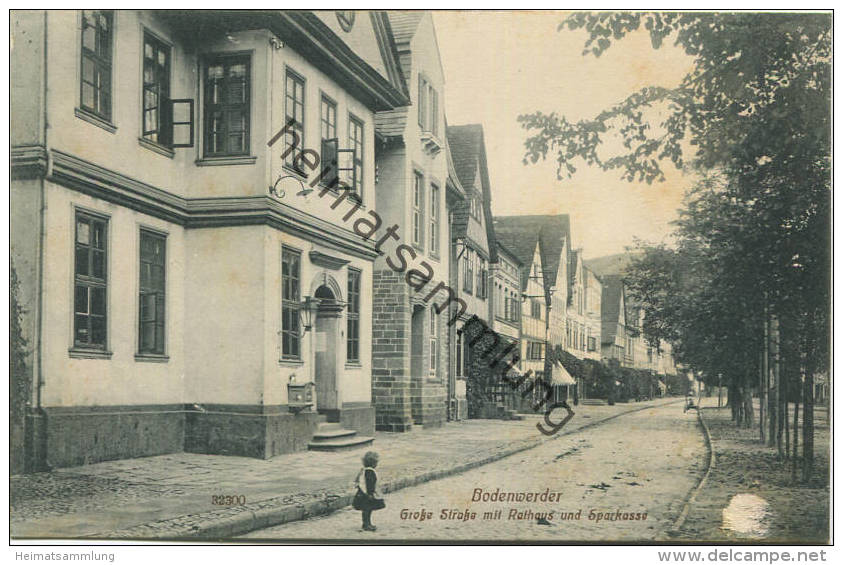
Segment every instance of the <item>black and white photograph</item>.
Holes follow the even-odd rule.
[[[832,10],[746,11],[379,9],[91,9],[69,6],[65,9],[9,9],[9,544],[92,543],[268,545],[652,545],[647,562],[714,561],[827,561],[832,542]],[[109,547],[19,549],[17,560],[108,559]]]

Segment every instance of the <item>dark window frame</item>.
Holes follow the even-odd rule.
[[[282,339],[281,350],[283,360],[302,360],[300,327],[301,291],[301,266],[302,254],[299,250],[287,247],[282,247],[282,255],[281,259],[282,267],[281,281],[282,315],[282,326],[281,331]]]
[[[108,238],[109,218],[82,210],[76,209],[74,216],[74,291],[73,314],[73,348],[105,351],[108,346]],[[80,225],[87,225],[87,243],[79,241],[84,239],[80,231]],[[96,247],[96,228],[100,228],[100,247]],[[84,310],[80,310],[81,302],[80,290],[84,290]],[[102,306],[98,313],[94,312],[95,302]],[[83,329],[87,340],[79,340]],[[100,320],[101,327],[95,328],[95,320]],[[95,273],[99,263],[100,277]],[[101,337],[94,338],[95,331],[100,333]],[[84,320],[84,328],[79,325]],[[98,293],[99,299],[94,298]]]
[[[166,278],[167,235],[141,227],[139,235],[140,239],[139,252],[139,299],[138,322],[138,354],[166,355]],[[156,241],[161,244],[161,256],[144,259],[144,238],[148,241]],[[151,319],[144,320],[144,298],[150,296],[154,297],[152,301],[154,311]],[[151,325],[153,329],[153,346],[148,346],[144,341],[145,335],[145,325]],[[161,277],[160,284],[156,285],[154,273],[156,267],[160,267]],[[149,274],[145,285],[144,268],[145,264],[149,264]]]
[[[305,177],[307,173],[301,169],[302,161],[300,157],[305,148],[306,93],[306,81],[304,77],[290,68],[286,66],[284,78],[284,104],[285,124],[289,124],[288,132],[285,136],[284,143],[284,166],[289,169]],[[297,147],[294,146],[294,133],[299,136],[299,142]],[[300,86],[301,98],[298,100],[296,86]],[[289,85],[293,84],[292,97],[289,91]],[[300,121],[298,117],[300,109]]]
[[[321,145],[320,152],[321,166],[320,183],[326,186],[335,187],[338,171],[338,139],[337,135],[338,121],[338,107],[335,101],[323,93],[320,100],[320,127]],[[333,121],[330,120],[333,114]]]
[[[347,295],[348,295],[347,314],[346,353],[346,361],[349,363],[360,363],[360,307],[362,272],[358,269],[348,268]]]
[[[363,160],[365,137],[365,126],[364,121],[349,113],[348,118],[348,149],[352,151],[352,173],[349,186],[355,196],[362,201],[363,193]]]
[[[145,28],[143,32],[141,96],[141,136],[147,141],[171,149],[173,144],[171,93],[172,65],[172,46]],[[152,47],[153,75],[152,82],[147,82],[146,70],[148,58],[146,53],[148,44]],[[156,111],[154,129],[147,129],[147,112]],[[147,91],[157,98],[156,106],[147,107]],[[163,51],[166,57],[166,65],[162,72],[158,62],[159,56]]]
[[[85,111],[110,123],[113,113],[113,73],[114,31],[114,10],[82,10],[80,42],[81,49],[80,64],[80,108]],[[85,45],[85,35],[88,28],[93,28],[94,45],[93,50]],[[85,85],[91,87],[92,105],[85,104]],[[92,67],[92,80],[87,80],[85,76],[86,62]],[[88,15],[93,16],[94,26],[88,24]],[[107,29],[103,27],[101,17],[107,22]],[[102,81],[107,78],[107,82]]]
[[[430,188],[430,253],[435,256],[438,256],[440,251],[440,231],[439,227],[440,223],[439,217],[440,217],[439,209],[440,203],[440,187],[435,183],[431,183]]]
[[[423,250],[425,241],[424,236],[425,232],[424,228],[425,216],[424,209],[425,205],[424,184],[424,176],[419,170],[414,171],[413,188],[413,201],[412,242],[414,247]]]
[[[427,111],[427,82],[423,75],[419,72],[418,77],[418,98],[417,102],[418,108],[418,124],[423,132],[426,130]]]
[[[250,52],[238,52],[234,53],[217,53],[203,57],[203,158],[248,156],[250,152],[251,120],[252,57]],[[241,64],[246,65],[243,77],[243,102],[231,102],[226,99],[218,102],[211,102],[213,92],[209,78],[209,68],[216,65],[223,65],[223,76],[221,80],[220,91],[227,96],[231,84],[230,67]],[[243,113],[243,150],[232,150],[229,145],[231,133],[229,129],[229,117],[235,112]],[[211,150],[213,132],[211,128],[212,122],[212,116],[213,112],[222,112],[222,133],[220,134],[224,141],[223,148]]]

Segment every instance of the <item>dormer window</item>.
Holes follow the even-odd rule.
[[[442,148],[441,143],[438,137],[439,131],[439,110],[438,93],[434,87],[420,74],[418,76],[418,96],[417,100],[418,112],[418,122],[421,133],[421,139],[423,148],[431,154],[435,155],[440,152]]]

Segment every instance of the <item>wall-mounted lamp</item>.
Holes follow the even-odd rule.
[[[301,307],[299,311],[302,328],[301,335],[311,330],[313,321],[314,315],[321,301],[320,299],[309,296],[305,296],[304,300],[301,303]]]

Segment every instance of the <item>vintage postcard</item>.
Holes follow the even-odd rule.
[[[77,9],[10,11],[10,536],[13,544],[46,540],[407,544],[720,544],[711,561],[747,560],[737,547],[749,544],[827,545],[831,543],[831,12],[463,11]],[[824,561],[827,548],[806,549],[776,560]],[[107,559],[94,547],[87,560]]]

